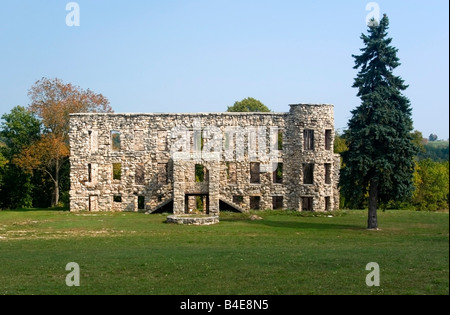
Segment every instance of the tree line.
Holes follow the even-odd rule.
[[[441,141],[438,147],[435,145],[428,143],[428,139],[423,137],[421,131],[414,131],[411,136],[413,144],[418,147],[419,151],[414,158],[414,169],[412,181],[413,185],[412,194],[402,201],[396,200],[389,200],[382,205],[386,209],[409,209],[413,208],[420,211],[428,211],[445,210],[449,209],[449,141]],[[349,200],[348,196],[342,190],[341,195],[341,208],[356,209],[363,209],[368,207],[367,195],[361,195],[359,201]],[[334,147],[335,153],[342,154],[349,149],[343,132],[336,132]],[[347,167],[343,163],[342,168]]]
[[[70,113],[87,112],[113,112],[108,99],[102,95],[56,79],[42,78],[31,87],[28,93],[31,102],[28,107],[18,106],[12,109],[10,113],[3,115],[0,127],[0,208],[7,209],[14,209],[19,208],[68,206],[70,185],[69,144],[69,117]]]

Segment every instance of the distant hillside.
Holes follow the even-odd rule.
[[[419,154],[419,159],[421,160],[426,159],[430,159],[434,161],[448,161],[449,159],[449,141],[433,141],[435,142],[430,142],[424,145],[426,152],[422,153]]]

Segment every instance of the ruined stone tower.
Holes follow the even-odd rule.
[[[234,209],[240,211],[255,209],[287,209],[301,211],[331,211],[339,208],[338,183],[339,179],[340,157],[333,153],[334,131],[334,107],[329,105],[292,104],[289,113],[208,113],[186,114],[72,114],[70,118],[71,181],[70,200],[71,211],[132,211],[153,212],[170,209],[177,215],[199,210],[199,202],[203,211],[210,214],[218,214],[221,209]]]

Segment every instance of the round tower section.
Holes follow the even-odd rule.
[[[318,212],[331,211],[339,208],[338,186],[339,176],[340,160],[334,153],[334,139],[335,135],[334,126],[334,106],[327,104],[299,104],[297,105],[291,105],[289,121],[289,135],[290,155],[288,168],[291,179],[288,189],[289,193],[294,198],[290,198],[291,202],[290,207],[299,211],[313,211]]]

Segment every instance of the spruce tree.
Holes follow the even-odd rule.
[[[369,23],[368,35],[362,34],[361,38],[366,46],[361,49],[362,55],[353,55],[355,62],[355,69],[360,69],[352,87],[358,88],[358,95],[361,99],[361,105],[352,111],[352,117],[348,124],[348,129],[344,135],[350,149],[342,155],[345,167],[342,171],[341,184],[342,191],[346,201],[358,203],[369,194],[369,208],[368,229],[378,229],[377,212],[379,204],[386,204],[392,200],[400,201],[410,197],[413,190],[414,157],[417,153],[417,149],[412,140],[413,124],[411,114],[410,101],[402,93],[408,87],[402,78],[393,74],[393,70],[400,66],[396,48],[391,46],[392,38],[387,37],[388,33],[389,19],[385,14],[380,23]]]

